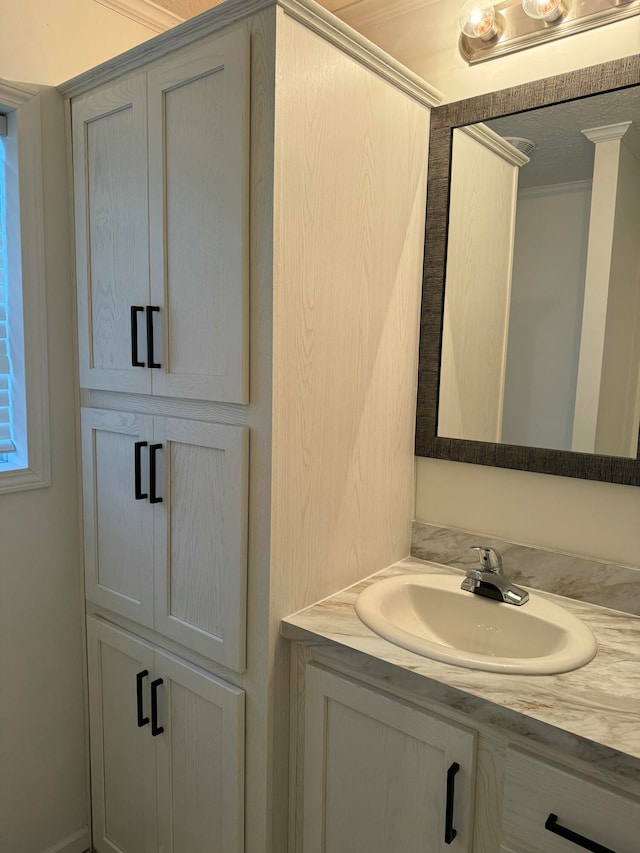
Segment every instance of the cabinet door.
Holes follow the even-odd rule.
[[[93,409],[82,409],[82,449],[84,540],[86,595],[88,599],[141,624],[153,627],[153,508],[146,498],[136,500],[136,448],[138,444],[141,467],[140,484],[148,494],[147,447],[139,446],[141,442],[149,445],[152,441],[153,417]]]
[[[75,102],[72,109],[80,382],[83,387],[149,393],[151,386],[151,370],[132,366],[132,338],[135,334],[131,306],[145,307],[149,299],[146,77],[141,74]],[[144,327],[141,311],[135,318],[140,321],[140,361],[146,361]]]
[[[165,653],[156,652],[156,672],[164,680],[158,691],[159,721],[165,731],[155,738],[157,754],[158,831],[158,853],[242,853],[244,816],[244,692]]]
[[[163,501],[155,506],[155,626],[158,631],[190,648],[239,671],[245,666],[246,563],[248,463],[248,429],[200,422],[156,417],[154,421],[154,442],[162,445],[161,460],[164,471],[159,474],[164,485]]]
[[[96,619],[88,618],[87,623],[93,824],[93,843],[97,853],[157,853],[156,834],[156,770],[155,743],[149,732],[149,721],[140,727],[139,711],[147,721],[150,713],[149,685],[153,676],[153,651],[150,646]],[[138,679],[142,687],[142,703],[139,709],[137,698]]]
[[[475,755],[475,734],[411,705],[311,665],[307,670],[305,701],[304,802],[304,853],[436,853],[471,851]],[[460,768],[454,776],[456,762]]]
[[[244,27],[183,49],[148,73],[151,300],[161,310],[155,316],[156,359],[163,367],[153,371],[153,394],[244,403],[248,398],[248,201],[249,39]]]

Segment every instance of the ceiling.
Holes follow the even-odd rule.
[[[154,0],[155,4],[177,16],[185,20],[216,6],[223,2],[223,0]],[[332,12],[352,6],[363,0],[319,0],[320,4],[327,9]],[[387,3],[387,5],[393,5],[393,3]]]
[[[526,188],[588,179],[592,177],[595,146],[583,135],[582,130],[630,121],[640,129],[640,87],[633,87],[501,118],[485,123],[493,130],[502,136],[523,137],[535,142],[536,148],[530,156],[530,163],[520,168],[519,187]]]

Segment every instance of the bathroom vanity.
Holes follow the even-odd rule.
[[[637,204],[632,215],[621,215],[628,188],[640,180],[635,130],[640,61],[637,56],[437,107],[431,115],[423,293],[416,426],[416,455],[458,462],[631,485],[640,484],[638,304]],[[407,559],[284,620],[281,632],[292,644],[289,853],[580,853],[638,853],[640,849],[640,617],[566,598],[561,605],[591,628],[600,647],[594,659],[572,672],[530,675],[481,672],[420,656],[371,633],[353,609],[362,589],[393,574],[452,573],[444,565]],[[552,182],[548,168],[526,187],[534,169],[509,140],[527,135],[512,120],[546,109],[539,126],[563,131],[566,115],[578,111],[572,131],[586,150],[583,175],[564,174]],[[557,214],[558,195],[573,195],[579,178],[590,225],[585,257],[573,246],[571,276],[557,258],[567,246],[567,221]],[[536,237],[514,263],[522,204],[538,204],[543,195],[551,207],[523,232]],[[533,336],[553,312],[563,317],[569,296],[574,303],[571,348],[567,326],[559,325],[553,341]],[[521,294],[515,268],[531,268],[531,258],[563,271],[552,277],[544,266],[535,267],[533,295]],[[512,382],[513,350],[527,377],[537,372],[549,382],[540,401],[520,376]],[[614,246],[623,250],[605,278],[596,267]],[[567,402],[562,428],[553,438],[547,434],[552,419]],[[592,575],[592,593],[610,594],[614,585]],[[603,242],[603,196],[608,197],[607,228],[615,239]],[[609,181],[600,164],[620,166],[620,181]],[[549,222],[554,231],[545,241],[539,222]],[[557,582],[570,588],[573,579],[559,572]],[[562,365],[567,387],[554,387]],[[558,340],[570,353],[560,360]],[[560,136],[556,149],[570,149]],[[450,620],[465,618],[452,608]],[[627,581],[637,590],[637,573]],[[510,314],[521,320],[510,328]]]
[[[607,853],[637,853],[640,845],[640,617],[544,593],[536,594],[557,602],[593,629],[600,649],[592,662],[572,672],[547,676],[506,675],[451,666],[401,649],[371,632],[357,617],[353,606],[360,592],[380,579],[402,574],[455,574],[455,569],[409,558],[283,621],[282,634],[292,642],[291,835],[291,851],[346,853],[457,851],[480,853],[575,853],[583,849]]]

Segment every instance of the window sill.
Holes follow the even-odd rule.
[[[30,468],[18,468],[11,470],[10,465],[0,465],[0,494],[47,487],[51,485],[50,478],[39,473]]]

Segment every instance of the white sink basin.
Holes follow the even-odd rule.
[[[579,668],[593,659],[597,650],[597,642],[592,632],[583,622],[563,608],[531,592],[529,601],[521,606],[498,602],[460,589],[463,576],[428,574],[396,576],[375,582],[359,595],[355,607],[358,616],[371,630],[398,646],[435,660],[480,670],[519,674],[555,674]]]

